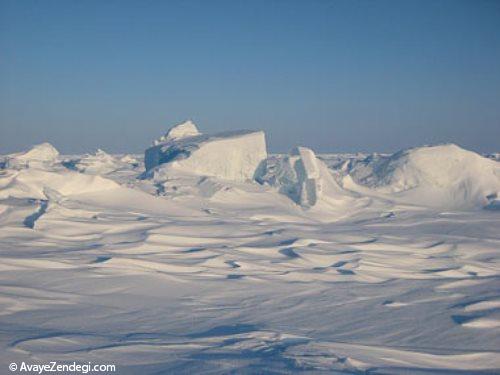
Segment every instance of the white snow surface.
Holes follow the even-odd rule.
[[[9,168],[43,167],[45,165],[55,162],[59,156],[59,152],[49,143],[43,143],[34,146],[28,151],[11,154],[6,156],[5,160],[6,164]]]
[[[47,192],[54,192],[61,195],[74,195],[92,192],[97,192],[116,188],[120,187],[117,183],[111,180],[98,176],[90,176],[70,171],[61,171],[57,173],[38,169],[34,170],[28,170],[24,169],[19,171],[15,170],[6,172],[2,177],[0,184],[0,199],[15,198],[47,199]]]
[[[199,135],[191,136],[185,135],[181,138],[167,139],[163,143],[159,143],[147,149],[145,153],[145,165],[147,170],[160,166],[164,173],[184,172],[204,176],[214,176],[220,178],[239,181],[252,180],[259,165],[267,156],[265,136],[263,131],[232,131],[211,135]]]
[[[185,122],[177,125],[169,129],[167,133],[161,137],[153,141],[153,145],[158,145],[169,141],[176,140],[183,138],[201,135],[196,126],[192,121],[189,120]]]
[[[349,181],[351,177],[358,184],[369,188],[403,202],[435,207],[462,209],[488,206],[496,200],[500,192],[500,165],[497,161],[486,158],[476,153],[461,148],[453,143],[444,145],[420,147],[401,151],[387,157],[369,158],[364,162],[356,164],[350,171],[350,175],[346,181],[346,186],[354,190],[362,191]]]
[[[103,175],[126,167],[133,164],[139,164],[137,160],[133,157],[131,155],[117,156],[110,155],[99,148],[95,153],[86,155],[73,157],[66,160],[64,162],[68,167],[75,170],[86,174]]]
[[[412,149],[392,155],[315,155],[311,149],[298,148],[289,155],[272,155],[259,167],[259,183],[226,178],[234,172],[196,170],[198,163],[173,166],[196,155],[198,161],[220,160],[222,141],[234,142],[240,136],[216,137],[197,136],[175,139],[178,149],[188,151],[191,156],[154,168],[146,179],[140,157],[102,154],[61,156],[20,168],[7,164],[0,171],[0,368],[5,369],[11,363],[76,363],[115,364],[117,374],[190,374],[199,373],[288,374],[298,372],[314,374],[492,374],[500,372],[500,211],[480,209],[486,203],[480,198],[494,193],[499,163],[450,145]],[[455,194],[463,183],[469,195]]]

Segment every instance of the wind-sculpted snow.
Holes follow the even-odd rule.
[[[406,194],[436,178],[448,189],[454,186],[433,171],[425,172],[428,159],[410,152],[390,157],[389,166],[371,179],[362,169],[374,167],[360,155],[317,155],[303,147],[288,155],[273,155],[260,165],[260,183],[239,181],[194,172],[185,165],[179,169],[159,166],[149,178],[144,178],[144,168],[135,158],[109,155],[58,157],[55,161],[27,167],[0,169],[0,366],[3,370],[11,363],[87,362],[116,364],[118,374],[211,373],[287,374],[292,373],[453,374],[491,374],[500,372],[500,254],[499,211],[442,207],[409,198]],[[492,164],[474,156],[476,171],[458,153],[436,158],[436,164],[450,163],[450,168],[436,167],[451,177],[455,158],[468,165],[462,177],[489,187]],[[113,168],[102,168],[101,160],[113,160]],[[176,139],[187,147],[192,137]],[[398,186],[408,188],[416,182],[412,190],[390,190]],[[406,176],[421,171],[414,180]],[[386,160],[384,154],[373,159]],[[288,194],[292,186],[297,194]],[[481,180],[472,179],[485,173]]]

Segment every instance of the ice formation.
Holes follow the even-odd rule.
[[[59,163],[59,153],[50,143],[42,143],[25,152],[7,155],[0,183],[0,199],[26,199],[45,200],[56,197],[69,196],[118,188],[119,186],[116,182],[99,176],[89,176],[69,170]]]
[[[285,155],[272,155],[259,164],[257,179],[261,184],[223,179],[232,176],[251,175],[259,160],[266,156],[263,133],[242,133],[211,137],[175,132],[173,138],[160,142],[157,157],[167,162],[150,170],[153,178],[137,178],[144,172],[136,157],[101,153],[58,157],[45,146],[17,156],[30,168],[0,166],[0,287],[0,363],[20,363],[28,357],[41,362],[116,363],[120,373],[160,374],[165,373],[366,373],[375,368],[377,373],[446,374],[494,374],[500,370],[500,300],[498,290],[500,275],[500,214],[497,210],[498,163],[451,145],[417,148],[390,155],[316,155],[302,146]],[[435,208],[452,198],[459,202],[487,198],[489,210],[456,210]],[[256,159],[243,168],[241,158],[258,155]]]
[[[104,151],[99,149],[93,154],[85,154],[82,158],[68,162],[68,164],[74,169],[87,174],[106,174],[116,170],[123,167],[127,164],[126,160],[124,161],[117,157],[110,155]]]
[[[296,147],[289,154],[283,158],[269,158],[260,170],[256,178],[258,182],[271,185],[278,188],[280,192],[288,196],[298,204],[304,207],[311,207],[316,205],[323,198],[329,198],[338,199],[342,196],[346,196],[346,192],[342,192],[340,187],[331,174],[324,162],[318,159],[312,150],[304,147]]]
[[[500,190],[500,165],[496,161],[486,158],[471,151],[465,150],[454,144],[446,144],[434,146],[425,146],[401,151],[387,157],[369,158],[365,162],[359,163],[350,171],[351,176],[355,182],[382,193],[390,194],[397,199],[428,206],[441,207],[464,208],[494,204]]]
[[[203,135],[198,133],[196,127],[191,122],[187,122],[170,129],[167,135],[155,141],[154,145],[145,151],[145,166],[147,171],[162,164],[163,172],[183,172],[206,176],[214,176],[224,179],[242,181],[253,179],[255,172],[260,164],[267,156],[265,137],[263,131],[240,131],[226,132],[213,135]]]
[[[153,142],[154,145],[158,145],[166,142],[183,138],[199,135],[202,134],[198,130],[196,126],[193,122],[189,120],[183,123],[177,125],[173,127],[164,135]]]
[[[49,143],[42,143],[32,147],[30,150],[23,152],[11,154],[6,157],[5,166],[9,168],[42,167],[54,162],[57,158],[59,156],[59,152]]]

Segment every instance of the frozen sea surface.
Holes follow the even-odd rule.
[[[232,182],[186,175],[158,180],[140,178],[143,168],[139,156],[101,155],[60,157],[62,162],[33,171],[6,169],[0,171],[0,359],[3,374],[10,362],[46,363],[50,361],[115,364],[119,374],[264,373],[268,374],[307,373],[434,374],[491,374],[500,372],[500,217],[498,209],[444,210],[390,200],[387,195],[365,195],[358,191],[349,206],[341,206],[336,210],[304,209],[272,187],[251,183]],[[361,155],[319,155],[336,173],[365,158]]]

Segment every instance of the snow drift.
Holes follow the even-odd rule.
[[[238,131],[226,132],[213,135],[204,135],[200,134],[193,123],[188,122],[174,127],[164,136],[155,141],[153,146],[147,149],[145,153],[145,166],[148,171],[162,164],[163,172],[184,172],[206,176],[214,176],[224,179],[242,181],[253,179],[255,172],[260,164],[267,156],[265,137],[263,131]]]
[[[49,199],[49,195],[53,197],[74,195],[112,189],[119,187],[116,182],[99,176],[89,176],[65,169],[59,162],[59,153],[50,143],[43,143],[33,147],[29,151],[7,155],[5,164],[0,179],[0,199],[16,198],[21,199]]]
[[[99,176],[93,176],[71,171],[49,171],[38,169],[24,169],[22,170],[9,170],[0,180],[0,199],[14,198],[43,199],[49,199],[49,195],[56,196],[66,196],[89,193],[118,188],[120,185],[113,181]]]
[[[470,208],[476,206],[494,206],[500,190],[500,165],[495,161],[459,147],[453,144],[419,147],[401,151],[386,157],[368,158],[354,166],[350,172],[350,176],[358,184],[384,194],[388,194],[402,201],[427,206],[457,208]]]

